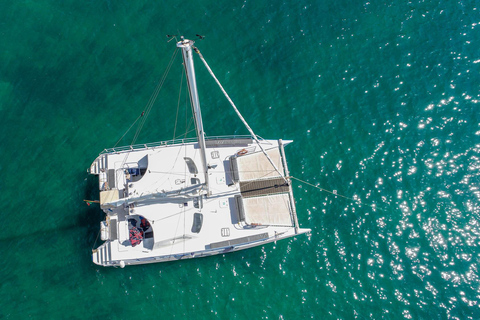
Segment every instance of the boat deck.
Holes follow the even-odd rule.
[[[253,158],[261,158],[258,148],[248,139],[223,141],[208,141],[206,150],[208,164],[209,189],[205,190],[203,173],[198,174],[200,161],[197,142],[102,154],[96,159],[91,168],[99,173],[99,187],[104,199],[101,206],[107,214],[106,241],[93,255],[94,262],[103,265],[133,264],[169,260],[206,255],[246,248],[297,234],[293,214],[294,204],[289,197],[290,187],[274,168]],[[130,237],[132,226],[128,221],[134,217],[147,218],[154,236],[144,238],[139,245],[133,246]],[[278,141],[268,140],[262,142],[267,152],[276,156],[275,161],[281,160]],[[248,181],[238,180],[241,175],[250,177]],[[300,229],[302,234],[309,229]]]

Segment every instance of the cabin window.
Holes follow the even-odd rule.
[[[184,157],[184,159],[187,165],[188,169],[191,174],[198,174],[198,171],[196,166],[194,162],[191,158],[187,157]]]
[[[129,174],[132,176],[136,176],[140,175],[140,168],[129,168],[127,169]]]
[[[195,208],[200,209],[204,208],[203,207],[203,201],[202,197],[196,197],[194,198],[193,199],[193,203]]]
[[[202,227],[203,221],[203,214],[199,213],[195,213],[194,215],[192,228],[191,231],[193,233],[199,233]]]

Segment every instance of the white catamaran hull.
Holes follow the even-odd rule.
[[[101,222],[101,239],[106,241],[92,252],[93,263],[104,266],[122,266],[202,257],[246,249],[311,231],[299,228],[284,149],[291,141],[273,140],[260,140],[246,123],[251,136],[206,138],[204,134],[193,68],[192,52],[197,50],[189,40],[183,40],[176,45],[182,50],[197,130],[197,139],[172,141],[105,150],[95,160],[90,167],[89,172],[99,176],[100,206],[106,214],[106,220]],[[244,120],[229,98],[238,115]],[[206,64],[200,53],[201,60]]]

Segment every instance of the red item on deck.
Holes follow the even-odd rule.
[[[139,244],[140,244],[143,239],[143,231],[142,231],[135,227],[132,227],[130,230],[129,234],[129,238],[132,245],[132,247],[134,247]]]

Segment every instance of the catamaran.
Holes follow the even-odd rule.
[[[300,228],[284,149],[292,140],[266,140],[255,135],[217,79],[193,41],[182,38],[176,43],[177,51],[181,49],[196,130],[196,138],[174,140],[116,148],[106,149],[94,160],[88,171],[99,177],[99,203],[106,216],[105,220],[100,222],[100,236],[104,242],[92,251],[92,260],[96,265],[124,267],[131,265],[170,261],[224,254],[258,246],[310,232],[308,228]],[[205,137],[195,75],[193,56],[196,52],[250,133],[248,136]]]

